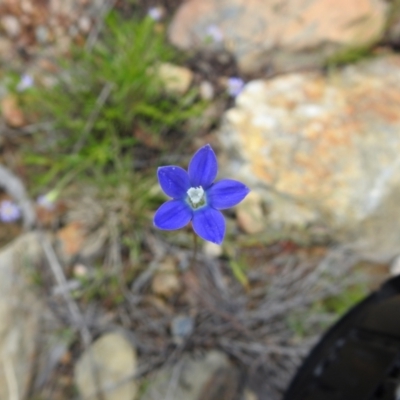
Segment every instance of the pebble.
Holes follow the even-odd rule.
[[[48,42],[49,40],[49,32],[47,27],[42,25],[39,26],[35,28],[35,37],[38,43],[40,44],[44,44]]]
[[[91,28],[91,22],[89,18],[87,17],[81,17],[78,22],[78,26],[80,31],[85,34],[89,32]]]
[[[165,91],[171,94],[183,95],[187,92],[191,84],[193,77],[193,72],[187,68],[179,66],[169,63],[161,63],[156,70],[159,78],[164,84]]]
[[[400,275],[400,256],[397,256],[393,261],[390,267],[390,273],[393,277],[394,276]]]
[[[221,246],[211,242],[209,242],[208,241],[204,243],[203,248],[204,253],[208,256],[212,258],[217,258],[221,256],[223,252],[223,251]]]
[[[21,32],[21,28],[20,24],[18,20],[15,16],[9,15],[5,15],[7,16],[2,17],[0,21],[1,24],[6,33],[10,38],[14,38],[18,36]]]
[[[25,125],[25,119],[21,109],[20,108],[16,98],[12,95],[8,95],[2,99],[1,104],[1,109],[2,115],[8,125],[13,128],[19,128]]]
[[[189,316],[181,315],[182,316],[177,316],[172,320],[171,327],[171,331],[172,335],[174,338],[179,340],[188,336],[193,332],[194,328],[194,322],[193,318]]]
[[[155,274],[153,278],[151,287],[154,294],[167,298],[171,297],[179,292],[181,288],[181,283],[178,276],[177,268],[175,264],[175,260],[168,256],[160,265],[158,270]]]
[[[248,389],[246,389],[244,393],[244,400],[258,400],[258,398],[256,394],[252,391]]]
[[[209,101],[213,99],[215,94],[214,88],[212,84],[208,81],[205,80],[200,83],[199,91],[200,93],[200,97],[204,100]]]

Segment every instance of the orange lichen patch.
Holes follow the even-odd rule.
[[[319,77],[319,78],[310,82],[306,82],[303,89],[305,97],[309,99],[311,101],[317,101],[322,100],[322,98],[324,94],[324,84],[323,80]]]
[[[2,99],[0,106],[2,115],[5,121],[10,127],[15,128],[19,128],[25,125],[26,121],[23,113],[21,109],[15,96],[9,95]]]
[[[400,122],[400,116],[399,108],[400,100],[400,85],[394,86],[389,83],[386,86],[382,81],[379,87],[363,85],[358,88],[356,88],[348,93],[348,97],[349,101],[352,105],[353,109],[355,115],[368,115],[373,118],[380,119],[390,122]]]
[[[72,222],[63,228],[58,231],[57,236],[63,251],[67,256],[74,256],[78,254],[83,247],[86,235],[83,228],[81,223],[76,221]]]

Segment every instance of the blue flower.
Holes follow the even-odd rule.
[[[34,83],[34,79],[29,75],[27,74],[23,74],[16,88],[19,92],[21,92],[33,87]]]
[[[209,25],[206,30],[206,39],[211,39],[213,43],[221,43],[223,40],[223,34],[220,28],[216,25]]]
[[[159,7],[152,7],[148,10],[147,14],[151,19],[155,21],[159,21],[162,19],[163,15],[163,9]]]
[[[21,214],[19,207],[13,202],[9,200],[3,200],[0,204],[0,219],[2,222],[9,223],[14,222],[20,218]]]
[[[166,166],[158,168],[158,180],[163,191],[173,199],[163,204],[156,212],[154,218],[155,227],[165,230],[173,230],[182,228],[191,221],[196,234],[206,240],[218,244],[222,243],[225,233],[225,220],[220,210],[226,209],[236,205],[245,198],[250,191],[245,185],[235,180],[225,179],[214,183],[218,170],[217,160],[214,152],[210,145],[206,145],[198,150],[192,158],[189,164],[188,172],[178,166]]]
[[[237,77],[230,77],[228,80],[227,85],[228,83],[228,87],[227,89],[230,96],[235,97],[237,96],[241,93],[243,89],[245,84],[243,80],[241,78]]]

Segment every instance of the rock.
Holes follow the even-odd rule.
[[[254,234],[262,232],[267,226],[266,222],[266,218],[263,211],[262,206],[262,200],[261,195],[256,192],[252,191],[246,197],[236,208],[236,214],[238,222],[239,227],[245,232],[250,234]]]
[[[2,61],[6,66],[12,56],[11,55],[13,51],[13,47],[11,41],[4,37],[0,37],[0,56]]]
[[[390,266],[390,275],[392,276],[396,276],[400,275],[400,256],[397,256],[392,262]]]
[[[376,59],[345,68],[327,77],[319,74],[290,74],[266,81],[259,80],[248,83],[236,100],[236,106],[226,112],[222,126],[218,134],[226,155],[231,160],[226,163],[226,175],[235,177],[254,188],[269,207],[268,223],[271,228],[298,227],[302,229],[310,225],[328,227],[333,235],[344,240],[362,239],[364,245],[377,255],[390,256],[398,253],[400,238],[400,119],[400,57],[394,55]]]
[[[36,41],[40,44],[46,44],[49,40],[49,32],[46,26],[41,25],[35,28],[35,35]]]
[[[223,253],[222,246],[211,242],[205,241],[203,245],[203,250],[206,255],[212,258],[216,258],[220,257]]]
[[[171,323],[171,333],[177,343],[181,343],[183,339],[190,335],[193,331],[194,327],[194,320],[191,316],[179,315],[175,317],[174,317]]]
[[[321,65],[331,56],[339,51],[368,46],[380,39],[384,30],[387,6],[385,2],[380,0],[321,0],[311,2],[307,0],[277,0],[268,2],[264,0],[189,0],[181,5],[173,19],[169,31],[169,38],[173,45],[184,50],[204,50],[218,53],[224,48],[230,51],[237,60],[241,73],[253,73],[261,70],[276,71]],[[220,40],[209,40],[210,27],[220,32]]]
[[[57,232],[57,239],[59,251],[63,260],[70,260],[79,255],[84,245],[86,239],[86,235],[81,223],[75,221],[70,223],[62,228]]]
[[[87,259],[92,259],[104,253],[107,240],[109,237],[109,230],[106,225],[104,205],[97,197],[95,192],[91,188],[87,187],[84,196],[80,196],[78,192],[73,189],[67,196],[69,197],[68,206],[68,210],[64,218],[66,223],[64,227],[57,232],[57,251],[64,264],[69,264],[77,257]]]
[[[4,30],[7,36],[11,38],[16,38],[14,37],[20,36],[19,35],[21,31],[21,27],[17,17],[16,17],[12,15],[4,15],[0,20],[0,24]]]
[[[258,398],[256,394],[252,391],[248,389],[246,389],[244,393],[244,400],[258,400]]]
[[[213,86],[209,81],[203,80],[200,84],[199,89],[200,97],[204,100],[209,101],[213,99],[215,94],[215,91]]]
[[[90,30],[92,25],[90,18],[86,16],[84,16],[80,18],[78,22],[78,26],[80,31],[85,34],[89,33]]]
[[[149,388],[142,397],[141,400],[160,400],[165,399],[165,393],[170,393],[169,398],[176,400],[233,400],[238,391],[238,371],[230,363],[226,355],[220,352],[214,351],[210,351],[201,358],[194,358],[186,355],[175,367],[168,366],[159,371]],[[176,384],[171,386],[172,379]]]
[[[16,98],[12,95],[8,95],[1,100],[1,109],[2,115],[5,121],[10,127],[15,128],[19,128],[25,125],[25,119],[22,111],[19,106]]]
[[[74,379],[82,398],[92,398],[98,389],[103,390],[103,396],[104,400],[131,400],[135,399],[137,392],[137,384],[132,377],[136,371],[137,365],[137,358],[135,350],[127,339],[121,333],[109,333],[102,336],[93,343],[88,350],[83,353],[77,362],[74,372]]]
[[[160,265],[157,271],[153,277],[151,287],[154,294],[164,297],[168,298],[178,293],[181,289],[181,283],[179,279],[175,261],[172,257],[167,257]]]
[[[157,68],[157,76],[162,82],[164,86],[166,92],[175,95],[181,95],[186,93],[189,88],[193,78],[193,73],[189,69],[168,63],[161,63]]]
[[[37,377],[41,376],[42,370],[39,366],[41,362],[35,355],[43,352],[44,360],[44,350],[39,351],[40,344],[48,344],[50,340],[54,342],[54,337],[50,338],[50,334],[47,330],[52,317],[44,302],[36,292],[28,274],[34,274],[37,268],[43,261],[43,253],[38,234],[30,233],[22,236],[0,251],[0,399],[20,399],[25,398],[34,370]]]

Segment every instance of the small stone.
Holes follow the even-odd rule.
[[[174,338],[178,340],[180,340],[188,336],[193,332],[194,326],[194,321],[192,317],[188,316],[177,316],[172,320],[171,327],[171,332]]]
[[[390,267],[390,272],[391,276],[395,276],[400,275],[400,256],[397,256],[393,261]]]
[[[86,235],[83,227],[81,223],[76,221],[73,221],[61,229],[57,233],[57,237],[60,253],[63,259],[68,260],[72,259],[76,256],[81,252],[84,245],[86,239]]]
[[[260,195],[256,191],[251,191],[247,196],[236,208],[236,214],[238,222],[239,227],[245,232],[250,234],[254,234],[262,232],[266,227],[266,219],[263,212],[262,205],[262,200]]]
[[[137,358],[135,350],[127,339],[121,333],[109,333],[102,336],[93,343],[81,356],[76,364],[74,374],[74,379],[82,398],[93,398],[97,390],[103,390],[103,396],[104,400],[131,400],[135,398],[138,389],[137,384],[132,377],[136,371],[137,367]]]
[[[71,25],[68,29],[68,35],[72,38],[76,38],[79,34],[79,28],[77,26],[73,25]]]
[[[181,289],[181,283],[178,277],[178,274],[174,259],[167,257],[164,261],[160,266],[158,270],[155,274],[153,278],[151,287],[154,294],[168,298],[178,293]]]
[[[20,24],[18,20],[15,16],[11,15],[5,15],[7,16],[2,17],[0,21],[0,23],[3,28],[5,32],[10,38],[14,38],[18,36],[21,32],[21,28]]]
[[[86,34],[90,31],[91,27],[91,22],[90,18],[84,16],[79,19],[78,24],[79,29],[82,33]]]
[[[193,78],[193,74],[192,71],[184,67],[179,66],[168,63],[161,63],[157,69],[157,74],[159,78],[162,82],[167,93],[178,95],[185,94],[189,88]]]
[[[25,125],[25,119],[21,109],[18,104],[16,97],[11,95],[8,95],[2,99],[1,104],[1,110],[3,117],[8,125],[13,128],[19,128]]]
[[[38,43],[43,44],[47,43],[49,40],[49,32],[46,26],[41,25],[41,26],[36,27],[35,32],[35,37]]]
[[[76,264],[75,264],[73,268],[73,275],[78,278],[83,278],[87,276],[88,276],[88,268],[84,265],[80,263]]]
[[[202,399],[213,400],[232,399],[238,393],[238,371],[229,361],[228,357],[223,353],[216,351],[209,351],[202,358],[196,357],[184,356],[176,367],[168,366],[164,368],[156,375],[148,389],[140,400],[158,400],[165,397],[160,396],[160,393],[170,393],[170,398],[176,400],[197,400]],[[177,384],[171,385],[172,378]]]
[[[200,97],[204,100],[208,101],[213,99],[214,97],[214,88],[212,84],[208,81],[205,81],[205,80],[200,83],[199,92],[200,90]]]
[[[3,62],[6,60],[6,57],[9,58],[13,51],[12,44],[7,38],[3,37],[0,36],[0,56]]]
[[[223,252],[221,246],[211,242],[206,241],[203,246],[203,250],[206,255],[212,258],[217,258],[221,256]]]
[[[258,398],[256,394],[252,391],[248,389],[246,389],[244,393],[244,400],[258,400]]]

